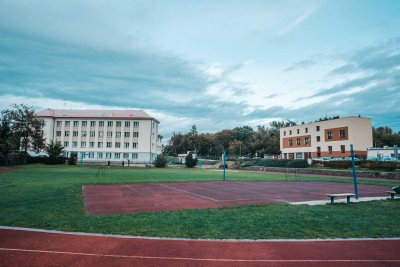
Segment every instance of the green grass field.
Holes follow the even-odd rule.
[[[190,210],[127,215],[93,216],[85,216],[81,188],[82,184],[102,184],[162,182],[209,181],[222,179],[222,172],[193,169],[106,169],[105,177],[96,177],[97,168],[70,166],[25,166],[25,170],[0,174],[0,225],[84,232],[189,238],[248,239],[292,238],[400,237],[400,201],[375,201],[347,205],[343,204],[319,206],[295,206],[284,204],[257,205],[227,208],[199,210]],[[240,173],[229,172],[227,176],[229,180],[278,181],[285,180],[285,175],[280,174]],[[352,182],[351,178],[339,178],[301,177],[303,181],[321,181]],[[360,180],[360,183],[393,186],[399,183],[387,181]]]

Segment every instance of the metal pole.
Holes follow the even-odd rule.
[[[224,149],[223,160],[224,167],[223,176],[223,181],[226,181],[226,152]]]
[[[358,201],[358,194],[357,181],[357,177],[355,167],[354,153],[353,144],[351,144],[350,147],[351,151],[352,165],[353,178],[354,184],[355,197]]]

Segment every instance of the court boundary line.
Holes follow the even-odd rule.
[[[172,186],[168,186],[164,184],[159,184],[160,186],[170,189],[183,192],[187,193],[187,194],[203,198],[209,200],[213,201],[214,202],[219,202],[219,200],[204,196],[199,194],[193,193],[192,192],[177,188]]]
[[[324,239],[320,238],[312,239],[204,239],[182,238],[174,237],[176,238],[162,237],[141,236],[125,235],[119,235],[96,233],[74,232],[63,231],[57,230],[51,230],[35,228],[20,227],[4,226],[0,226],[0,230],[28,231],[33,232],[46,233],[53,234],[76,235],[86,236],[105,237],[116,238],[137,239],[160,240],[183,241],[223,242],[241,242],[245,243],[252,242],[313,242],[346,241],[396,241],[400,240],[400,237],[394,237],[372,238],[332,238]]]
[[[239,259],[217,258],[201,258],[179,257],[155,256],[127,255],[107,254],[90,253],[80,252],[54,251],[56,250],[37,250],[27,249],[5,248],[0,248],[0,251],[15,251],[20,252],[43,253],[52,254],[75,255],[84,256],[105,257],[120,258],[143,259],[166,260],[196,261],[200,261],[223,262],[394,262],[400,262],[400,259],[391,260],[381,259],[380,260],[364,259],[359,260],[355,259],[331,260],[322,259],[312,260],[303,259],[295,260],[289,260],[267,259]]]

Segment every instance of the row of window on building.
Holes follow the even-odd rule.
[[[319,127],[317,124],[316,129],[317,132],[320,131],[320,125]],[[300,134],[300,129],[296,129],[297,134]],[[308,133],[308,127],[305,128],[305,133]],[[289,130],[289,135],[292,135],[292,130]],[[284,133],[284,136],[286,136],[286,131],[282,132]]]
[[[347,131],[345,130],[340,130],[339,133],[339,138],[342,139],[347,137]],[[327,134],[327,139],[333,139],[334,137],[334,135],[332,131],[328,131]],[[311,138],[307,137],[305,138],[304,139],[304,145],[306,145],[310,144],[310,139]],[[301,138],[296,138],[296,145],[301,145]],[[289,139],[288,142],[289,142],[289,146],[293,146],[293,139]],[[316,136],[316,141],[319,142],[321,141],[320,136]]]
[[[304,152],[298,152],[294,153],[284,153],[284,155],[283,155],[285,159],[287,158],[292,159],[296,158],[297,159],[303,159],[303,153]],[[345,145],[341,145],[340,148],[340,152],[344,154],[345,152],[346,154],[346,149]],[[333,154],[333,148],[332,146],[328,146],[328,154]],[[320,157],[321,155],[321,147],[317,147],[317,157]],[[307,153],[307,158],[310,158],[311,156],[311,152],[305,152],[304,153],[305,154]]]
[[[130,149],[128,148],[137,149],[138,147],[138,142],[132,143],[132,146],[130,146],[130,143],[126,142],[123,143],[123,148]],[[71,147],[73,148],[77,148],[78,146],[78,142],[74,141],[72,142],[71,143]],[[80,148],[86,148],[87,146],[87,142],[80,142]],[[114,144],[114,148],[121,148],[121,142],[115,142]],[[112,142],[105,142],[107,148],[113,148],[113,146]],[[91,148],[95,148],[95,142],[88,142],[89,147]],[[97,148],[103,148],[103,142],[97,142]],[[64,147],[67,148],[69,147],[70,143],[71,142],[67,141],[64,142]]]
[[[88,123],[88,121],[72,121],[73,127],[79,127],[80,124],[83,127],[87,127]],[[114,123],[115,122],[116,127],[122,127],[122,121],[111,121],[107,121],[107,126],[109,127],[113,127]],[[96,123],[98,122],[98,126],[100,127],[104,127],[105,123],[105,121],[90,121],[90,127],[96,127]],[[70,127],[71,123],[71,121],[64,121],[64,127]],[[131,121],[124,121],[124,126],[126,127],[130,127],[131,123]],[[56,121],[56,125],[57,127],[61,127],[63,121]],[[137,121],[133,121],[133,127],[139,127],[139,122]]]
[[[89,159],[95,159],[95,156],[97,156],[96,160],[97,159],[134,159],[132,160],[138,159],[138,153],[130,153],[110,152],[96,152],[98,153],[90,152],[80,152],[79,154],[80,158]],[[71,154],[71,152],[64,152],[64,156],[68,158]]]
[[[111,131],[107,131],[106,133],[106,137],[110,138],[113,137],[113,132]],[[72,131],[72,136],[74,137],[78,137],[79,135],[79,131]],[[90,137],[94,137],[96,136],[96,132],[94,131],[89,131],[89,135]],[[104,137],[104,132],[102,131],[98,131],[97,135],[101,138]],[[87,131],[81,131],[80,134],[81,137],[86,137],[87,135]],[[115,136],[116,138],[120,138],[122,134],[121,132],[115,132]],[[124,136],[125,138],[129,138],[131,134],[130,132],[124,132]],[[132,137],[139,137],[139,132],[132,132]],[[64,135],[65,137],[69,137],[70,135],[70,131],[64,131]],[[62,133],[61,131],[56,131],[56,137],[61,137]]]

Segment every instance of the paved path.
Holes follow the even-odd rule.
[[[400,266],[400,239],[382,240],[340,240],[318,241],[228,241],[188,240],[175,240],[129,237],[92,235],[84,234],[48,232],[14,229],[0,229],[0,266],[153,266],[325,266]]]

